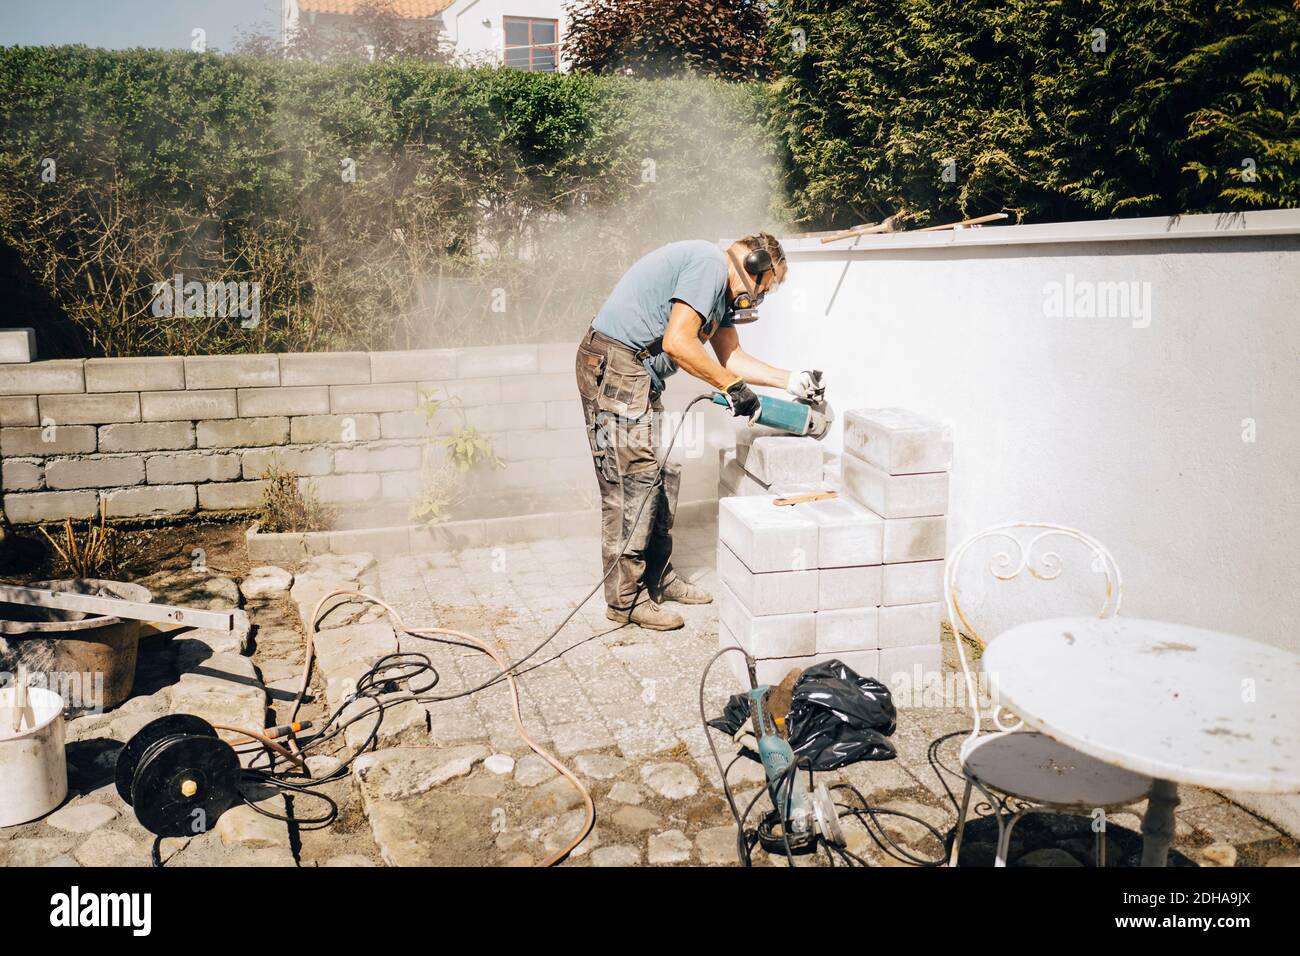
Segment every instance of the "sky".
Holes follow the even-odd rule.
[[[83,44],[114,49],[137,47],[190,49],[195,27],[205,30],[208,49],[232,50],[240,32],[275,34],[278,30],[280,0],[0,0],[0,46],[25,45]]]

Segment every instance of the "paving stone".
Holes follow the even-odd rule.
[[[573,810],[559,817],[551,827],[545,829],[541,836],[543,846],[548,856],[559,852],[577,837],[586,821],[586,812],[583,808]],[[598,828],[594,828],[570,854],[574,859],[587,855],[602,844],[602,836]]]
[[[463,787],[462,792],[469,795],[493,798],[497,798],[509,788],[507,778],[486,773],[488,774],[473,774]]]
[[[493,774],[500,775],[507,775],[513,773],[515,766],[515,762],[514,758],[506,754],[493,754],[484,761],[484,767]]]
[[[42,866],[68,853],[74,847],[74,840],[64,837],[41,837],[39,838],[16,838],[0,841],[0,863],[7,867],[25,867]]]
[[[514,779],[517,784],[526,787],[534,787],[559,775],[556,770],[548,763],[540,757],[532,753],[521,758],[516,764]]]
[[[67,805],[48,816],[46,822],[58,829],[74,833],[89,833],[108,823],[119,816],[118,811],[112,807],[104,804],[88,802],[81,802]]]
[[[670,830],[665,832],[651,835],[649,839],[648,862],[653,865],[664,865],[690,861],[692,844],[681,830]]]
[[[41,865],[44,867],[63,867],[68,868],[81,866],[74,857],[65,854],[54,858]]]
[[[326,861],[321,865],[325,867],[346,867],[350,868],[365,867],[373,867],[377,864],[367,857],[355,854],[350,854],[333,857]]]
[[[610,820],[614,825],[623,830],[635,833],[656,829],[663,824],[658,814],[642,807],[628,805],[620,808],[611,815]]]
[[[626,846],[611,846],[598,848],[591,853],[591,862],[593,866],[602,867],[630,867],[640,865],[641,861],[640,851],[634,847]]]
[[[1224,803],[1176,813],[1176,820],[1181,820],[1210,837],[1214,842],[1234,845],[1240,848],[1255,843],[1278,839],[1280,834],[1243,809],[1229,803]]]
[[[138,580],[137,583],[149,589],[154,603],[167,604],[210,610],[226,610],[240,607],[240,591],[235,581],[229,577],[185,569],[161,571]]]
[[[204,643],[215,653],[247,654],[250,648],[251,628],[246,621],[241,621],[235,629],[229,631],[216,629],[196,628],[176,632],[173,640],[181,639]]]
[[[1300,854],[1291,853],[1277,855],[1268,859],[1264,865],[1267,867],[1300,867]]]
[[[281,568],[267,565],[253,568],[241,580],[239,587],[245,599],[252,601],[261,601],[277,599],[287,595],[293,582],[293,573]]]
[[[315,755],[306,758],[305,762],[310,770],[314,779],[318,780],[330,777],[342,767],[342,762],[338,757],[326,755]]]
[[[223,813],[216,823],[215,830],[224,846],[237,846],[253,849],[259,849],[290,846],[287,824],[263,815],[247,805],[239,805]],[[268,803],[266,809],[272,812],[283,813],[283,800]]]
[[[1230,844],[1222,843],[1215,843],[1197,850],[1196,855],[1200,858],[1202,865],[1231,868],[1236,866],[1238,855],[1237,849]]]
[[[621,781],[615,783],[611,788],[608,795],[611,800],[624,804],[637,805],[643,803],[645,798],[643,793],[637,785]]]
[[[616,741],[606,728],[595,720],[585,720],[563,725],[550,725],[551,735],[554,748],[559,755],[564,756],[575,754],[581,751],[600,749],[612,746]]]
[[[582,754],[575,758],[576,769],[583,775],[592,779],[601,780],[612,779],[628,768],[629,762],[621,758],[603,754]]]
[[[651,789],[668,799],[676,800],[691,796],[699,791],[699,781],[691,769],[682,763],[671,762],[650,764],[641,768],[642,779]]]
[[[695,843],[701,859],[706,864],[729,864],[738,865],[737,848],[737,832],[734,824],[701,830],[696,836]]]
[[[584,799],[570,781],[557,775],[555,779],[540,785],[529,795],[524,805],[524,813],[529,816],[545,817],[558,815],[582,803]]]
[[[149,866],[150,862],[150,849],[140,842],[123,833],[106,830],[98,830],[92,833],[72,854],[80,864],[87,867]]]
[[[299,572],[300,576],[318,574],[336,577],[347,580],[357,580],[366,572],[375,566],[376,561],[373,554],[362,552],[347,554],[325,554],[317,555],[307,560]]]
[[[368,785],[367,789],[384,799],[399,801],[411,798],[458,777],[468,776],[475,764],[489,755],[487,748],[476,744],[445,748],[394,748],[361,755],[353,764],[354,773],[360,781]]]

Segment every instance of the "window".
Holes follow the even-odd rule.
[[[555,72],[558,67],[558,20],[521,17],[504,17],[504,62],[507,66],[529,71]]]

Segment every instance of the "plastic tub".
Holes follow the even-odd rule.
[[[17,688],[10,686],[0,690],[0,827],[9,827],[40,818],[58,807],[66,797],[68,787],[64,738],[63,701],[61,695],[42,688],[30,687],[26,691],[29,717],[34,714],[35,724],[27,719],[18,733],[14,734],[13,715]]]

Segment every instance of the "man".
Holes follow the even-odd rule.
[[[713,597],[679,576],[671,565],[671,533],[680,477],[679,465],[667,464],[658,483],[660,465],[656,450],[665,378],[680,367],[725,395],[735,416],[753,419],[759,411],[759,400],[749,385],[784,387],[794,396],[818,401],[824,390],[819,373],[786,371],[764,363],[741,349],[735,323],[753,320],[755,306],[786,278],[786,255],[771,234],[761,233],[738,240],[725,250],[707,241],[675,241],[640,258],[621,278],[579,344],[576,359],[576,376],[602,500],[602,550],[608,618],[663,631],[682,627],[683,618],[662,603],[704,604]],[[703,346],[710,342],[713,356]]]

